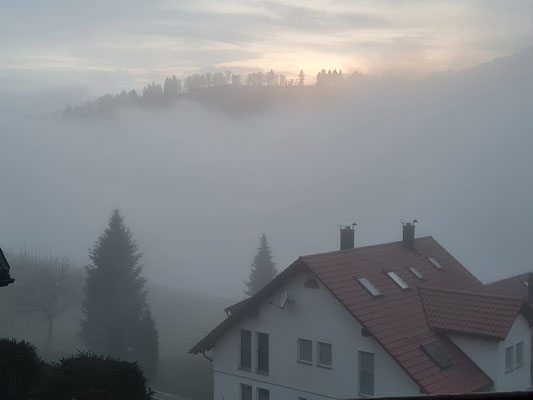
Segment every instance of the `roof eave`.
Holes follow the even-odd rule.
[[[187,352],[190,354],[196,354],[203,353],[212,349],[219,338],[230,330],[238,321],[255,313],[260,304],[268,298],[288,280],[299,273],[309,269],[302,260],[299,258],[283,271],[262,289],[253,296],[249,298],[243,306],[230,315]]]

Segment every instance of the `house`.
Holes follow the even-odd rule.
[[[533,323],[532,310],[522,297],[504,296],[492,293],[432,237],[415,238],[415,223],[405,223],[402,241],[354,248],[353,227],[342,227],[341,232],[341,250],[300,257],[253,297],[226,309],[228,317],[192,348],[189,353],[206,355],[213,363],[215,400],[256,400],[279,399],[309,400],[330,399],[525,390],[530,387],[531,343],[530,327]]]
[[[9,273],[10,267],[0,247],[0,287],[6,286],[14,282],[14,278],[11,278]]]

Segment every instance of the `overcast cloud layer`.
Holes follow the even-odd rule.
[[[415,74],[435,71],[456,70],[511,53],[533,43],[533,3],[529,0],[500,1],[496,0],[359,0],[302,1],[274,0],[230,0],[226,1],[202,0],[179,2],[168,0],[97,0],[89,2],[58,0],[40,1],[23,0],[13,1],[3,0],[0,16],[0,78],[3,88],[29,90],[61,86],[83,88],[92,96],[133,88],[138,88],[153,80],[161,81],[163,76],[174,74],[179,76],[196,72],[231,69],[235,71],[264,70],[274,68],[277,72],[292,75],[303,69],[312,77],[322,68],[340,69],[350,73],[355,69],[368,73],[395,72]]]

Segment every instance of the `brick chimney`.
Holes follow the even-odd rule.
[[[351,226],[349,225],[340,225],[340,250],[353,249],[354,247],[354,230],[356,225],[354,222]]]
[[[403,236],[402,240],[405,247],[412,249],[414,248],[415,232],[415,225],[418,221],[416,219],[412,221],[414,222],[404,222],[402,223],[403,231]]]

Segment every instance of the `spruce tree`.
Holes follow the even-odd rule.
[[[93,351],[127,361],[138,361],[148,379],[154,379],[158,357],[158,335],[146,301],[145,279],[141,276],[142,266],[139,262],[141,255],[129,229],[125,225],[119,210],[115,209],[112,213],[108,226],[90,251],[89,257],[93,264],[86,267],[87,273],[85,289],[85,297],[82,307],[84,318],[81,323],[81,336],[85,344]]]
[[[260,244],[251,266],[250,278],[248,282],[245,282],[247,287],[245,294],[251,297],[272,280],[276,276],[277,272],[275,265],[272,260],[271,252],[267,240],[266,234],[264,232],[260,238]]]

